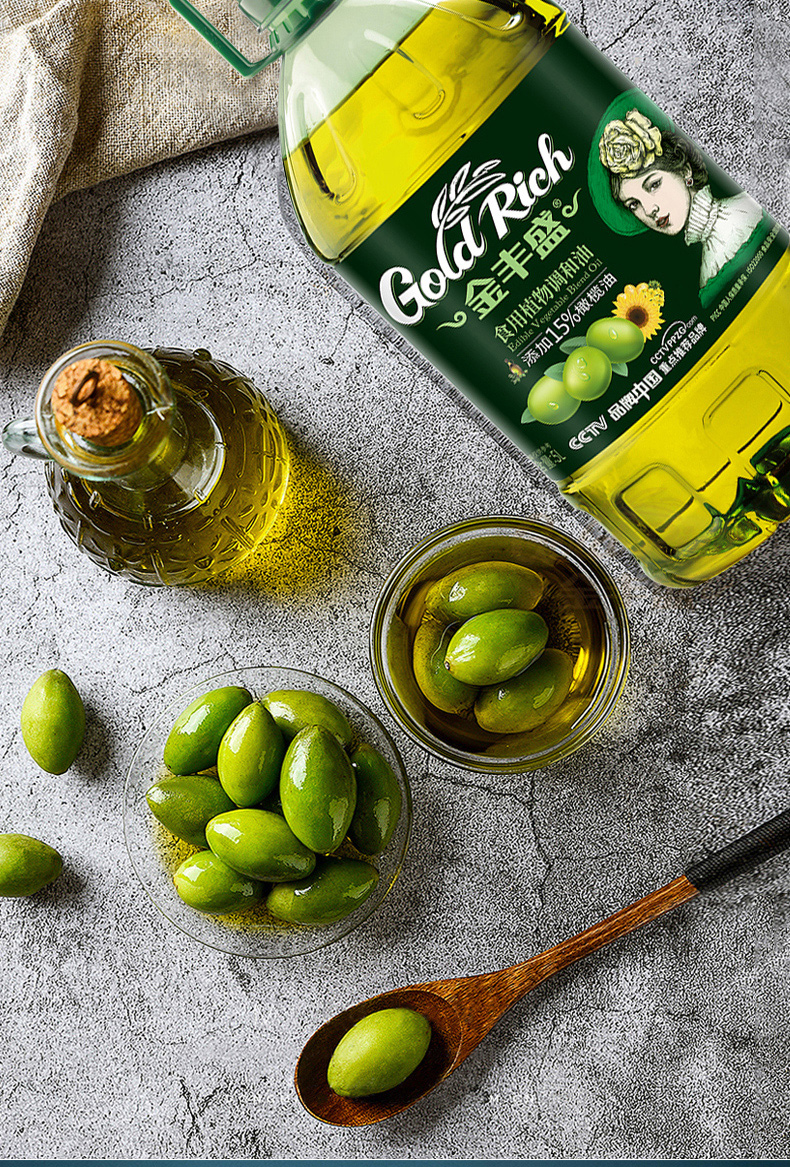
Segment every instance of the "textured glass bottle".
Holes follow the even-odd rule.
[[[262,540],[274,521],[287,489],[290,460],[283,432],[267,401],[250,381],[203,350],[192,353],[162,348],[150,353],[120,342],[101,341],[78,347],[61,357],[44,377],[37,396],[35,422],[16,422],[5,428],[4,442],[11,450],[46,459],[46,482],[62,527],[79,548],[99,566],[137,582],[152,585],[203,583],[243,560]],[[67,367],[84,360],[109,361],[133,389],[141,405],[141,420],[131,439],[117,446],[102,446],[79,436],[60,423],[53,407],[53,387]]]
[[[344,0],[268,5],[265,0],[242,0],[242,10],[272,32],[273,55],[282,50],[280,130],[286,174],[297,215],[309,242],[502,433],[513,450],[536,461],[573,503],[594,515],[634,554],[649,575],[668,586],[685,587],[716,575],[761,543],[790,512],[790,349],[784,338],[790,306],[790,265],[785,234],[568,23],[561,9],[543,0]],[[611,318],[626,320],[646,338],[642,353],[621,359],[612,351],[605,362],[607,383],[568,395],[565,369],[572,358],[584,368],[584,345],[591,325],[605,326]],[[214,37],[214,44],[245,72],[258,67],[237,57]],[[189,19],[187,0],[170,0]]]

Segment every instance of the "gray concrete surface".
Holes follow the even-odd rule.
[[[302,1111],[291,1086],[295,1058],[316,1025],[358,997],[417,980],[495,968],[535,952],[671,878],[691,859],[786,807],[788,800],[790,545],[785,531],[731,574],[692,593],[656,592],[599,548],[623,590],[633,627],[633,666],[627,690],[612,722],[591,746],[545,773],[494,780],[438,764],[398,735],[415,791],[415,830],[405,872],[378,915],[356,934],[321,953],[277,964],[233,959],[186,940],[148,903],[127,860],[120,821],[124,775],[136,742],[165,693],[177,693],[185,678],[249,664],[286,662],[337,679],[386,717],[367,667],[366,637],[375,595],[396,558],[427,532],[463,516],[502,512],[542,517],[591,542],[570,509],[538,474],[523,471],[319,279],[281,227],[275,200],[276,136],[269,134],[215,148],[69,198],[52,209],[0,354],[3,418],[29,413],[40,374],[62,350],[85,339],[109,334],[138,342],[201,346],[255,376],[269,394],[313,478],[312,506],[283,538],[281,576],[270,570],[233,589],[210,592],[144,590],[101,574],[65,540],[50,509],[40,464],[3,455],[0,708],[3,773],[1,828],[43,836],[66,856],[63,879],[33,900],[1,903],[0,1154],[14,1158],[764,1158],[788,1154],[790,878],[787,860],[776,861],[571,970],[516,1008],[454,1078],[417,1108],[379,1127],[347,1132],[321,1126]],[[653,6],[592,0],[571,10],[591,37],[781,219],[790,220],[790,102],[786,11],[739,0]],[[90,711],[86,748],[74,768],[58,779],[40,772],[25,753],[17,721],[23,694],[41,670],[60,665],[77,680]]]

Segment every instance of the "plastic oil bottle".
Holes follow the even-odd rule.
[[[508,446],[538,463],[572,502],[595,516],[634,554],[650,577],[683,588],[716,575],[761,543],[790,513],[790,349],[783,338],[790,313],[788,234],[734,184],[644,95],[569,23],[561,9],[538,0],[239,0],[243,13],[269,33],[270,51],[261,61],[249,62],[186,0],[170,2],[247,76],[282,54],[280,139],[290,194],[305,235],[319,256],[331,264],[503,434]]]

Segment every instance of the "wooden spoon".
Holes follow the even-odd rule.
[[[575,936],[522,963],[495,972],[418,984],[379,995],[350,1007],[324,1024],[307,1042],[298,1061],[295,1074],[295,1088],[304,1107],[319,1120],[339,1126],[359,1126],[379,1122],[408,1108],[456,1070],[508,1009],[522,997],[552,975],[699,894],[703,890],[719,885],[790,847],[790,813],[789,809],[688,869],[685,874]],[[432,1024],[432,1040],[423,1062],[401,1085],[382,1094],[355,1099],[340,1097],[327,1086],[327,1067],[335,1047],[350,1027],[370,1012],[391,1007],[406,1007],[423,1013]]]

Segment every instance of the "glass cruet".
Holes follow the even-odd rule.
[[[8,423],[2,435],[7,450],[45,460],[47,486],[62,527],[79,548],[101,567],[142,584],[163,585],[204,582],[235,566],[255,549],[269,531],[283,502],[290,472],[286,437],[268,401],[250,380],[203,350],[157,349],[149,352],[123,342],[100,340],[78,346],[61,356],[46,373],[37,392],[34,419]]]

